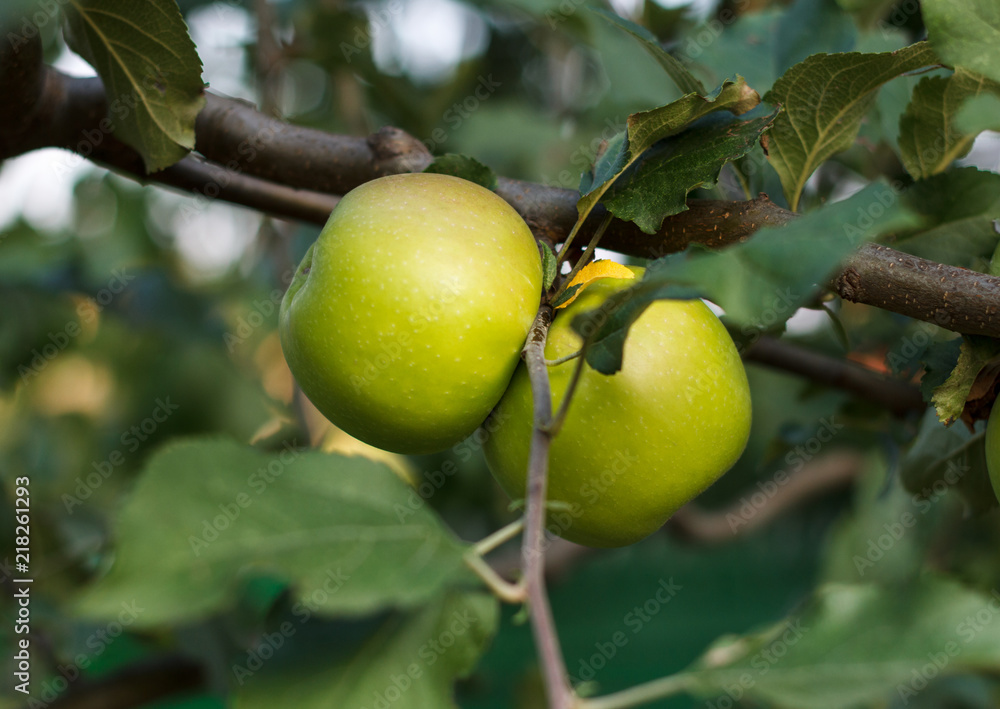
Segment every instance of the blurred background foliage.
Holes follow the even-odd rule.
[[[55,686],[56,667],[84,652],[92,662],[83,675],[94,679],[173,652],[199,659],[208,675],[206,689],[155,707],[223,707],[239,688],[229,668],[291,612],[282,583],[258,578],[226,612],[190,626],[126,632],[109,643],[92,641],[102,625],[80,619],[71,611],[78,592],[108,564],[113,520],[151,453],[180,435],[224,436],[276,451],[285,443],[358,451],[295,393],[276,338],[277,306],[292,269],[319,231],[316,227],[275,221],[249,210],[142,186],[60,151],[42,151],[7,162],[0,173],[0,444],[4,505],[9,508],[14,476],[31,474],[33,628],[47,641],[49,657],[35,664],[35,686]],[[391,123],[422,139],[432,151],[470,154],[504,175],[573,189],[601,146],[633,112],[678,98],[677,89],[634,40],[585,10],[594,0],[438,0],[226,2],[180,1],[213,90],[258,102],[290,122],[359,135]],[[620,689],[686,667],[718,636],[749,631],[784,618],[823,580],[857,580],[854,558],[873,534],[917,503],[900,485],[918,432],[941,458],[951,450],[983,480],[982,460],[960,453],[970,435],[948,433],[932,418],[900,420],[838,392],[751,364],[755,422],[750,443],[737,467],[697,501],[707,509],[737,506],[789,465],[796,446],[808,444],[829,421],[843,426],[815,457],[848,450],[863,460],[861,483],[801,503],[759,530],[707,548],[662,532],[632,547],[569,558],[551,584],[552,601],[570,673],[585,678],[584,664],[668,578],[683,588],[594,675],[602,691]],[[691,67],[710,87],[739,72],[762,95],[786,68],[815,51],[880,50],[901,47],[923,36],[920,14],[887,0],[722,0],[681,4],[618,0],[610,5],[695,61]],[[865,578],[896,585],[930,567],[988,591],[1000,583],[996,511],[971,516],[969,502],[947,491],[919,519],[919,534],[910,536]],[[816,350],[917,379],[926,349],[954,335],[886,312],[845,304],[835,307],[847,342],[823,311],[804,310],[789,322],[785,337]],[[916,79],[903,78],[878,95],[856,145],[824,166],[808,185],[809,204],[843,197],[877,176],[908,182],[893,141]],[[414,483],[452,459],[458,470],[429,502],[462,539],[475,541],[514,517],[477,451],[472,456],[454,452],[408,459],[382,456]],[[542,706],[529,630],[505,607],[498,634],[475,672],[458,686],[458,704],[469,708]],[[349,658],[382,619],[311,621],[283,652]],[[996,680],[969,674],[940,682],[910,706],[992,707],[1000,701]],[[934,241],[934,259],[965,265],[987,264],[996,244],[995,233],[979,245]],[[89,68],[67,50],[54,23],[42,28],[48,60],[70,73],[87,74]],[[996,170],[997,136],[986,132],[963,164]],[[781,188],[757,149],[751,187],[781,201]],[[718,187],[693,196],[743,199],[740,183],[728,169]],[[14,610],[5,596],[0,632],[8,648]],[[12,558],[13,523],[5,515],[0,550]],[[702,703],[682,696],[655,706],[692,707]],[[260,31],[279,52],[259,46]],[[918,457],[909,474],[925,469]],[[9,696],[0,707],[21,706]]]

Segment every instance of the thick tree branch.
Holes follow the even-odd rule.
[[[362,183],[389,173],[422,169],[432,158],[421,142],[397,129],[386,128],[368,138],[333,135],[314,129],[289,125],[260,113],[248,104],[209,94],[196,126],[196,147],[208,160],[191,157],[162,172],[147,176],[137,153],[112,136],[107,101],[100,80],[71,78],[40,64],[41,54],[28,47],[3,60],[0,82],[9,111],[0,109],[0,160],[44,147],[61,147],[143,179],[242,204],[277,215],[321,223],[338,195]],[[831,287],[844,298],[930,322],[957,332],[1000,337],[1000,279],[916,258],[883,246],[866,245],[851,257]],[[601,245],[633,256],[658,257],[697,242],[716,247],[744,240],[762,225],[779,225],[796,216],[762,196],[742,203],[691,199],[688,211],[667,218],[657,235],[645,235],[632,224],[613,220]],[[554,243],[563,239],[577,218],[575,191],[501,177],[498,192],[519,211],[538,236]],[[600,223],[604,212],[597,208],[592,224]]]

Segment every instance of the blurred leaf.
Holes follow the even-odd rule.
[[[204,104],[201,62],[176,3],[172,0],[70,0],[64,8],[67,43],[97,70],[109,95],[109,116],[116,135],[142,155],[147,171],[154,172],[174,164],[194,148],[194,121]]]
[[[710,113],[722,110],[739,115],[755,107],[761,99],[746,83],[741,77],[734,81],[726,80],[714,95],[706,97],[695,94],[689,94],[671,103],[652,110],[629,115],[626,132],[609,141],[603,154],[598,158],[590,175],[586,176],[581,185],[582,196],[576,205],[580,216],[577,224],[581,224],[617,178],[647,150],[660,140],[680,132],[685,126]]]
[[[271,574],[290,580],[298,597],[314,599],[324,590],[318,609],[322,614],[365,614],[390,606],[413,606],[433,597],[462,570],[462,546],[439,522],[422,500],[386,466],[369,460],[303,451],[287,444],[281,453],[269,455],[225,440],[189,440],[166,447],[151,459],[116,525],[117,551],[109,573],[85,593],[78,610],[92,617],[116,616],[124,601],[142,608],[135,622],[142,627],[203,617],[231,603],[244,578]]]
[[[1000,84],[970,74],[959,68],[951,77],[925,77],[914,89],[910,105],[900,119],[899,143],[903,162],[908,172],[916,179],[927,177],[944,171],[952,162],[968,154],[977,133],[962,132],[955,124],[956,114],[967,99],[978,96],[986,92],[1000,93]]]
[[[475,183],[492,191],[497,189],[497,176],[492,169],[469,156],[452,153],[448,153],[434,159],[423,172],[449,175],[461,178]]]
[[[797,709],[833,709],[882,703],[890,693],[899,692],[902,698],[915,695],[927,680],[925,668],[934,668],[931,677],[1000,666],[1000,647],[990,629],[974,620],[977,613],[988,612],[992,618],[998,599],[965,588],[954,582],[928,576],[901,587],[888,587],[879,585],[831,584],[821,587],[806,607],[782,622],[758,634],[719,639],[682,678],[694,693],[709,697],[739,688],[742,698]]]
[[[269,709],[273,707],[295,707],[301,709],[325,709],[329,707],[366,707],[391,706],[395,709],[455,708],[451,687],[456,679],[467,676],[475,667],[497,629],[499,610],[495,597],[480,593],[449,593],[408,617],[390,617],[354,656],[334,662],[312,651],[280,664],[280,657],[251,678],[241,679],[234,706],[240,709]]]
[[[857,135],[861,121],[874,99],[874,91],[883,84],[901,74],[937,63],[937,59],[925,41],[891,53],[862,54],[857,52],[841,54],[816,54],[791,68],[774,85],[763,99],[770,104],[782,106],[784,110],[775,121],[769,136],[769,159],[779,175],[791,208],[796,210],[806,182],[819,165],[832,155],[849,147]]]
[[[962,68],[1000,82],[1000,5],[994,0],[922,0],[921,5],[922,16],[927,29],[929,42],[943,62],[955,68]]]
[[[854,48],[857,32],[850,16],[833,0],[796,0],[782,15],[776,33],[775,57],[777,71],[782,73],[792,66],[819,52],[832,53],[847,52]],[[802,30],[809,27],[809,31]]]
[[[825,551],[823,582],[897,584],[909,583],[920,575],[930,543],[939,526],[941,515],[932,513],[939,508],[934,503],[945,498],[943,492],[932,501],[925,501],[898,484],[886,456],[873,451],[868,454],[863,474],[857,478],[852,493],[852,510],[837,520]]]
[[[955,127],[960,133],[977,134],[986,130],[1000,131],[1000,97],[993,93],[977,95],[967,100],[959,109],[955,117]]]
[[[901,479],[907,490],[929,500],[947,489],[953,488],[960,493],[968,506],[978,514],[998,505],[996,496],[993,492],[986,463],[984,437],[981,423],[977,432],[972,432],[964,425],[943,426],[932,409],[928,409],[923,418],[917,436],[903,461]]]
[[[935,389],[932,399],[939,420],[945,425],[949,425],[961,416],[974,383],[982,370],[989,365],[1000,366],[1000,342],[992,338],[969,336],[964,336],[959,358],[955,368],[945,382]]]
[[[911,235],[900,235],[897,248],[921,257],[959,267],[985,270],[998,242],[994,220],[1000,217],[1000,175],[970,167],[951,169],[943,173],[916,182],[903,192],[902,199],[906,206],[923,217],[925,227]]]
[[[686,252],[665,257],[649,266],[640,284],[612,296],[602,308],[576,316],[572,326],[579,333],[592,332],[587,358],[589,364],[602,373],[610,374],[620,370],[622,349],[627,329],[654,299],[705,297],[724,309],[728,320],[752,331],[760,326],[765,315],[768,324],[784,322],[825,284],[840,262],[862,243],[885,233],[917,224],[913,214],[900,205],[893,192],[886,185],[874,184],[846,200],[820,208],[779,228],[767,227],[761,229],[748,241],[715,252],[693,244]]]
[[[661,141],[648,150],[614,182],[602,201],[611,213],[621,219],[634,222],[646,233],[655,234],[664,218],[687,209],[686,198],[692,189],[713,187],[724,165],[745,155],[759,140],[777,116],[776,112],[752,120],[740,121],[718,114],[709,115],[682,132]]]
[[[725,8],[720,14],[719,21],[714,19],[687,32],[679,40],[676,52],[685,63],[695,63],[699,73],[709,75],[711,85],[717,85],[737,71],[745,78],[749,85],[762,94],[769,90],[780,73],[775,64],[776,49],[775,45],[779,40],[777,28],[784,13],[780,8],[769,8],[761,11],[737,13]]]
[[[649,53],[662,67],[678,87],[683,94],[695,93],[704,95],[706,90],[703,84],[687,70],[684,64],[663,49],[657,37],[647,29],[605,9],[595,7],[590,10],[599,16],[635,37]]]

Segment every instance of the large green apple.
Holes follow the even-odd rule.
[[[530,230],[514,209],[491,191],[456,177],[433,174],[407,174],[379,178],[345,194],[299,267],[281,304],[279,328],[285,359],[304,393],[328,419],[345,431],[371,445],[399,453],[423,453],[446,449],[475,431],[501,397],[511,377],[540,300],[542,281],[540,255]]]
[[[622,371],[606,377],[586,365],[563,426],[551,444],[548,500],[565,502],[567,507],[549,512],[548,528],[566,539],[589,546],[612,547],[633,543],[656,531],[679,507],[701,492],[733,465],[747,444],[751,420],[751,405],[747,378],[739,355],[726,329],[702,301],[655,301],[632,326],[625,342]],[[486,460],[493,474],[510,498],[524,498],[532,414],[532,400],[526,368],[519,368],[493,417],[492,433],[485,445]],[[568,308],[558,313],[547,338],[546,357],[553,360],[578,351],[582,340],[569,325],[576,314],[599,307],[609,295],[636,282],[628,279],[608,278],[592,281]],[[549,367],[553,404],[558,408],[577,362],[573,360]]]
[[[1000,500],[1000,412],[1000,401],[993,405],[988,421],[985,437],[986,461],[991,483],[995,494]]]

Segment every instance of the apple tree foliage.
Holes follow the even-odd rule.
[[[446,71],[416,73],[406,56],[399,29],[432,3],[206,2],[199,0],[7,0],[0,9],[4,43],[40,37],[49,63],[73,50],[97,72],[109,94],[109,131],[137,150],[151,173],[174,164],[192,150],[206,79],[233,75],[254,98],[253,79],[278,79],[277,108],[293,123],[351,135],[394,124],[422,140],[438,158],[431,169],[496,187],[498,174],[578,190],[581,222],[599,205],[651,235],[690,198],[748,199],[762,192],[802,216],[719,251],[697,246],[649,262],[645,276],[606,309],[577,317],[589,366],[609,375],[618,370],[629,325],[656,299],[706,297],[720,306],[739,347],[771,335],[921,386],[928,411],[907,417],[786,372],[748,364],[755,413],[750,442],[738,465],[696,502],[732,533],[710,547],[662,532],[629,548],[564,558],[549,588],[567,668],[580,695],[610,693],[664,677],[657,707],[993,707],[1000,696],[1000,522],[985,466],[983,434],[997,379],[998,342],[826,297],[839,265],[865,243],[877,242],[942,263],[998,275],[1000,80],[1000,6],[993,0],[731,0],[669,10],[650,0],[632,4],[631,20],[584,0],[486,0],[450,5],[468,31],[463,58]],[[475,542],[516,518],[484,468],[480,433],[443,454],[405,458],[354,449],[295,397],[276,337],[278,303],[293,269],[318,230],[146,186],[61,153],[45,169],[76,175],[67,214],[47,205],[44,178],[12,213],[0,232],[0,471],[5,506],[12,506],[16,477],[31,476],[32,695],[4,694],[0,707],[36,706],[127,682],[130,673],[179,657],[199,668],[200,681],[155,706],[475,708],[543,705],[532,643],[522,612],[495,599],[465,564]],[[836,455],[858,469],[852,488],[803,499],[766,525],[754,521],[794,478]],[[243,245],[238,258],[210,263],[220,219]],[[265,29],[281,39],[279,61],[258,50],[253,21],[263,7]],[[15,524],[3,524],[4,579],[13,578]],[[14,607],[5,591],[4,647],[14,647]],[[243,34],[221,42],[211,34],[242,23]]]

